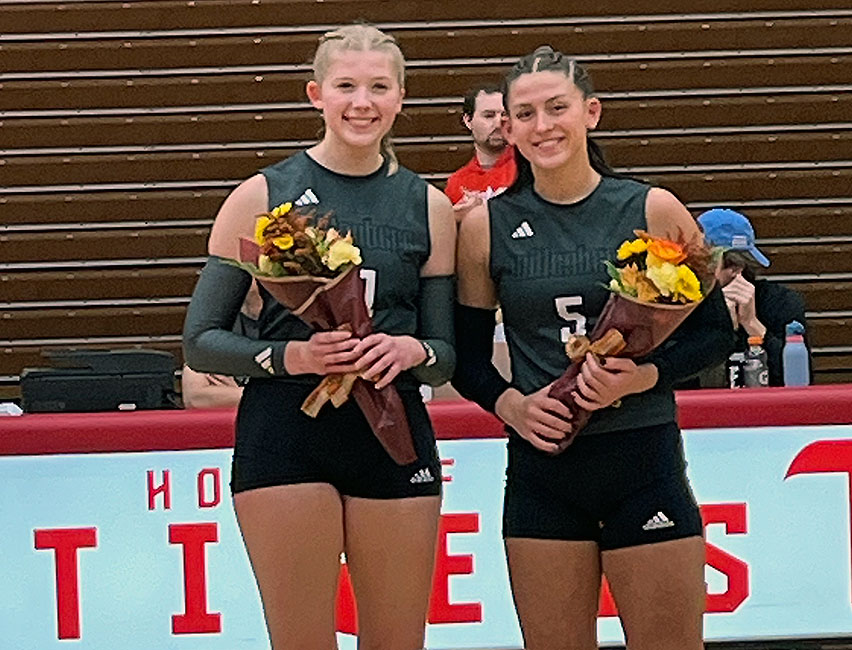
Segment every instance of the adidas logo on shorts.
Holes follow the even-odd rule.
[[[424,468],[415,473],[410,479],[410,484],[419,484],[430,483],[435,480],[429,469],[430,468]]]
[[[642,526],[643,530],[648,531],[672,527],[676,524],[666,516],[662,511],[659,511]]]

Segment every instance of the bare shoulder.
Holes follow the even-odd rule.
[[[459,249],[471,255],[479,256],[490,253],[490,220],[488,208],[486,203],[481,203],[472,208],[461,222],[459,228]]]
[[[451,208],[451,204],[449,199],[443,192],[429,182],[427,190],[427,197],[431,211],[433,206],[441,206],[445,204]]]
[[[656,236],[685,241],[691,240],[700,233],[695,220],[681,201],[667,190],[654,187],[648,192],[646,203],[646,219],[649,233]]]
[[[451,203],[449,199],[446,195],[433,185],[429,184],[427,192],[427,198],[430,228],[432,230],[450,230],[455,231],[455,219]]]
[[[430,184],[427,191],[428,216],[431,245],[429,258],[421,271],[421,275],[427,276],[444,275],[453,275],[455,268],[456,230],[454,214],[449,199],[439,190]]]
[[[268,210],[268,190],[265,177],[261,174],[256,174],[239,185],[230,193],[221,206],[214,221],[208,245],[209,254],[225,257],[237,257],[239,237],[253,237],[255,216]]]
[[[460,224],[457,257],[458,295],[460,302],[469,306],[490,308],[496,305],[496,291],[490,273],[490,238],[489,215],[487,203],[473,207]]]

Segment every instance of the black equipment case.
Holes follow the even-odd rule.
[[[45,368],[25,368],[21,374],[22,409],[26,412],[57,412],[66,411],[81,412],[173,408],[175,391],[174,369],[176,364],[174,356],[168,352],[151,350],[73,350],[52,353],[47,356],[55,367]]]

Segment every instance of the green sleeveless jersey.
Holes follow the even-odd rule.
[[[402,167],[394,174],[387,176],[387,161],[375,172],[366,176],[350,176],[332,172],[315,161],[303,151],[261,171],[267,180],[270,209],[287,201],[314,212],[319,216],[330,214],[330,225],[343,232],[351,230],[355,245],[360,248],[363,262],[361,271],[367,285],[367,301],[372,304],[374,330],[394,335],[414,334],[417,326],[417,304],[420,270],[430,255],[427,194],[428,184],[411,171]],[[307,340],[313,331],[263,291],[264,304],[259,323],[259,337],[274,340]]]
[[[498,294],[511,361],[513,384],[524,394],[532,393],[558,378],[569,364],[563,344],[571,334],[590,333],[609,296],[606,286],[609,280],[604,261],[614,259],[617,248],[625,239],[634,239],[634,229],[646,229],[645,206],[649,186],[627,179],[603,177],[591,195],[576,203],[568,205],[555,204],[542,199],[531,186],[501,195],[489,201],[491,250],[490,269]],[[644,393],[625,397],[618,408],[611,407],[594,412],[582,434],[609,432],[668,422],[675,420],[674,398],[671,389],[655,388]]]

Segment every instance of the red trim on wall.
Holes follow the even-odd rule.
[[[31,455],[77,453],[104,453],[229,448],[233,443],[234,410],[218,410],[32,414],[20,416],[0,416],[0,455]],[[684,391],[677,394],[680,425],[686,429],[843,424],[852,424],[852,384],[786,388]],[[439,401],[428,404],[438,439],[500,438],[504,435],[500,421],[473,404],[463,401]]]
[[[33,414],[0,417],[0,455],[28,455],[74,453],[102,453],[226,448],[232,446],[235,411],[231,409],[209,410]]]
[[[792,388],[782,387],[724,390],[707,390],[681,391],[676,394],[679,412],[679,425],[685,429],[742,427],[852,424],[852,384],[835,384]]]

